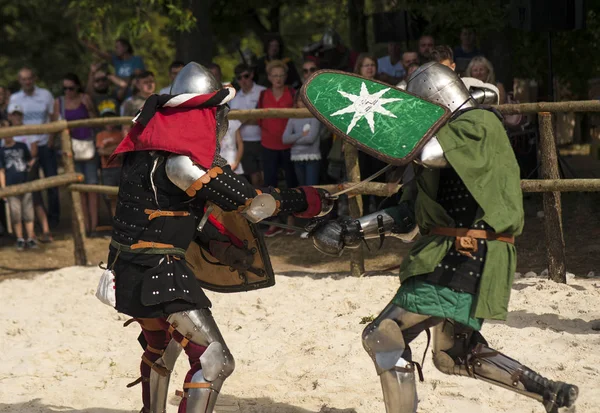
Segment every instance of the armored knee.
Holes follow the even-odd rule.
[[[362,337],[362,342],[365,349],[374,361],[379,375],[384,371],[392,370],[402,358],[405,348],[405,343],[401,329],[396,322],[390,319],[384,319],[382,320],[377,320],[368,325],[363,332]]]

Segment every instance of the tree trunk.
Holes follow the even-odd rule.
[[[209,64],[212,60],[214,51],[214,38],[210,18],[210,11],[213,0],[203,0],[199,1],[192,1],[190,5],[193,15],[197,21],[195,26],[190,32],[178,32],[176,35],[176,58],[187,63],[193,61],[205,65]]]
[[[350,45],[352,49],[356,51],[365,52],[368,50],[367,41],[366,18],[364,13],[365,7],[365,0],[348,0],[348,10],[350,34]]]
[[[562,220],[561,195],[560,192],[545,192],[543,196],[545,241],[549,274],[549,278],[555,282],[566,283],[565,245],[563,233]],[[560,178],[558,167],[557,150],[555,144],[552,121],[552,115],[547,112],[540,112],[538,116],[540,127],[541,171],[542,178],[555,180]]]
[[[268,19],[270,27],[269,28],[271,33],[279,33],[280,31],[280,16],[281,6],[277,5],[270,8],[268,16]]]

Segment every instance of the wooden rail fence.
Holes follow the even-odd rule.
[[[543,192],[546,252],[550,278],[558,282],[566,282],[565,248],[562,225],[560,192],[577,192],[600,191],[600,179],[559,179],[556,142],[552,125],[552,112],[600,112],[600,101],[569,101],[567,102],[546,102],[500,105],[495,107],[501,114],[514,114],[537,113],[540,127],[541,174],[543,179],[537,180],[521,180],[521,187],[524,192]],[[114,117],[79,120],[67,122],[63,120],[41,125],[27,125],[0,129],[0,139],[10,136],[17,136],[47,133],[61,133],[62,154],[65,173],[59,176],[42,179],[23,184],[0,189],[0,198],[65,185],[70,191],[73,208],[72,221],[75,261],[75,265],[87,265],[85,245],[84,228],[84,220],[80,202],[80,192],[93,192],[111,195],[118,194],[118,187],[81,184],[82,176],[75,173],[69,128],[86,127],[99,127],[111,124],[125,125],[131,123],[131,117]],[[307,109],[254,109],[252,110],[232,110],[229,115],[229,119],[250,120],[265,118],[305,118],[313,116]],[[366,183],[350,192],[349,209],[353,217],[361,217],[363,209],[361,195],[388,196],[398,191],[400,186],[392,186],[382,183]],[[353,147],[347,146],[345,153],[346,166],[348,173],[348,182],[337,185],[326,185],[320,186],[333,192],[353,185],[361,180],[358,162],[358,151]],[[364,273],[364,252],[362,248],[351,251],[350,267],[352,275],[359,276]]]

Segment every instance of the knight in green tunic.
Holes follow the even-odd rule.
[[[433,62],[420,67],[408,80],[407,91],[449,108],[453,115],[423,147],[414,164],[414,179],[405,187],[398,205],[355,220],[338,220],[319,225],[310,232],[316,248],[327,254],[340,255],[344,248],[355,248],[365,239],[393,235],[409,241],[418,230],[422,234],[402,263],[400,271],[401,285],[393,299],[363,333],[363,345],[373,360],[382,385],[385,406],[388,413],[413,413],[417,406],[415,370],[421,368],[412,359],[409,343],[423,331],[433,328],[433,358],[435,366],[444,373],[473,377],[504,387],[540,401],[547,412],[558,412],[559,408],[573,405],[578,394],[577,386],[547,379],[520,363],[491,348],[479,332],[484,319],[506,320],[509,299],[516,263],[514,240],[522,231],[524,220],[518,165],[498,113],[480,107],[474,96],[489,100],[489,91],[469,91],[451,69]]]

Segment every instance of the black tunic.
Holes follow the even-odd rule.
[[[483,271],[487,246],[485,240],[478,240],[478,250],[472,254],[473,258],[459,254],[454,245],[438,265],[433,272],[422,276],[427,282],[446,286],[457,291],[467,292],[472,294],[476,293],[481,275]],[[457,228],[468,228],[482,230],[492,230],[486,223],[474,225],[479,207],[477,203],[471,195],[461,179],[453,168],[442,168],[440,172],[437,200],[455,222]]]

